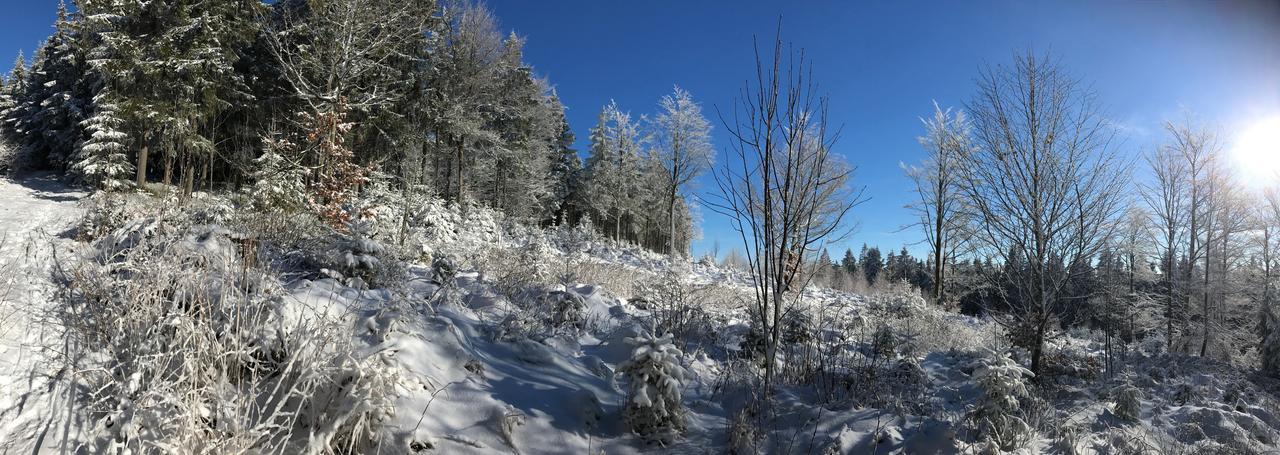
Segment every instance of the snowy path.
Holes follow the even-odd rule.
[[[14,181],[0,178],[0,453],[39,453],[38,447],[57,452],[63,429],[58,425],[65,398],[49,379],[58,373],[49,369],[61,362],[51,361],[51,356],[63,350],[61,332],[47,319],[55,297],[49,271],[56,253],[61,259],[74,242],[68,238],[72,227],[80,215],[79,200],[85,194],[68,188],[50,176],[36,176]]]

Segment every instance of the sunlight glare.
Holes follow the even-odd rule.
[[[1270,184],[1280,180],[1280,116],[1274,116],[1261,121],[1248,128],[1237,138],[1233,153],[1242,173],[1258,184]]]

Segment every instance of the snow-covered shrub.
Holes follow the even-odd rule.
[[[1163,333],[1155,332],[1157,333],[1149,333],[1138,342],[1137,350],[1142,354],[1148,356],[1154,356],[1166,353],[1168,345],[1165,337]]]
[[[683,379],[683,369],[680,363],[681,352],[673,345],[670,334],[659,337],[648,335],[627,340],[637,345],[630,359],[618,366],[618,372],[628,379],[628,395],[624,411],[624,419],[632,431],[648,443],[670,444],[685,429],[684,414],[680,390]]]
[[[125,201],[123,196],[105,192],[92,194],[81,202],[85,205],[84,215],[80,220],[76,229],[77,237],[82,240],[91,240],[99,238],[119,228],[126,222]]]
[[[1186,454],[1190,452],[1185,445],[1172,438],[1157,439],[1158,445],[1152,443],[1149,436],[1138,426],[1123,426],[1108,429],[1098,435],[1098,441],[1094,442],[1091,447],[1096,453],[1120,455],[1171,454]]]
[[[702,301],[706,294],[707,286],[697,285],[689,281],[687,270],[674,266],[641,282],[637,287],[637,296],[631,300],[646,302],[651,318],[651,325],[657,333],[669,333],[682,343],[694,343],[707,341],[715,331],[712,318],[702,307]]]
[[[1078,379],[1086,381],[1096,380],[1103,373],[1103,365],[1098,357],[1073,345],[1068,345],[1055,350],[1051,349],[1044,355],[1044,370],[1041,375],[1047,378],[1057,378],[1063,380]]]
[[[323,303],[318,307],[285,298],[274,276],[243,262],[230,230],[214,226],[181,227],[160,217],[146,225],[144,236],[118,231],[94,244],[110,251],[69,269],[61,316],[69,337],[86,351],[85,360],[69,364],[86,392],[78,406],[90,424],[84,442],[90,451],[115,453],[184,452],[196,448],[208,452],[320,453],[376,451],[378,447],[389,447],[394,439],[380,427],[392,414],[391,395],[396,374],[386,367],[388,353],[355,345],[349,306]],[[133,238],[123,250],[118,239]]]
[[[1114,414],[1121,419],[1128,422],[1137,422],[1141,416],[1141,404],[1142,392],[1129,381],[1126,381],[1113,391],[1112,400],[1114,403]]]
[[[868,306],[874,312],[891,317],[902,318],[909,316],[912,312],[916,312],[928,305],[923,297],[920,290],[907,283],[903,282],[893,284],[871,296]]]
[[[1264,317],[1268,318],[1267,325],[1271,330],[1265,337],[1260,347],[1259,354],[1262,372],[1272,377],[1280,377],[1280,327],[1276,317],[1268,312]]]
[[[893,394],[903,399],[906,403],[914,405],[923,405],[925,400],[921,399],[924,395],[928,386],[928,376],[916,358],[902,358],[896,362],[887,378]]]
[[[16,153],[15,147],[11,145],[8,141],[3,138],[0,138],[0,174],[12,175]]]
[[[337,262],[344,277],[348,278],[348,285],[358,288],[373,286],[385,286],[400,270],[394,267],[394,261],[385,261],[385,248],[371,237],[370,223],[354,217],[347,225],[346,232],[339,233],[335,240],[335,249],[340,255]]]
[[[458,271],[456,263],[451,257],[443,255],[436,255],[431,262],[432,272],[432,281],[436,284],[443,287],[450,286],[456,286],[456,279]]]
[[[527,340],[543,340],[549,333],[549,328],[544,319],[533,311],[520,309],[509,313],[488,333],[493,341],[516,342]]]
[[[814,339],[813,333],[815,329],[813,318],[805,311],[799,311],[795,308],[783,315],[781,326],[782,332],[781,340],[784,344],[793,345],[808,343]]]
[[[0,174],[12,176],[34,168],[32,154],[29,149],[7,142],[4,138],[0,138]]]
[[[1183,380],[1175,384],[1173,394],[1171,398],[1172,402],[1180,406],[1195,403],[1199,403],[1202,399],[1204,394],[1202,390],[1194,384]]]
[[[757,364],[763,366],[766,353],[765,351],[767,343],[766,336],[759,323],[753,323],[749,329],[744,333],[738,345],[738,352],[739,357],[751,360]]]
[[[878,327],[872,336],[869,348],[871,358],[878,360],[892,359],[896,354],[898,342],[898,338],[891,327],[883,325]]]
[[[572,292],[562,291],[551,291],[541,295],[539,305],[549,320],[550,325],[555,328],[568,328],[576,330],[582,328],[585,322],[584,314],[586,309],[586,304],[582,296]]]
[[[566,289],[575,284],[581,282],[581,268],[583,263],[589,260],[587,251],[595,233],[587,230],[590,226],[583,226],[588,223],[583,223],[576,226],[557,225],[547,231],[549,240],[555,249],[559,249],[562,253],[555,272],[557,281]]]
[[[981,365],[975,369],[972,378],[983,393],[970,417],[978,432],[978,437],[1002,450],[1012,450],[1025,446],[1032,436],[1032,428],[1022,419],[1020,401],[1029,396],[1029,390],[1023,376],[1032,376],[1031,372],[1020,365],[1007,355],[1002,355],[993,352],[981,360]]]
[[[487,257],[478,268],[490,276],[499,292],[509,297],[514,297],[531,288],[544,286],[552,284],[552,274],[553,250],[544,237],[539,234],[530,237],[514,251],[502,248],[490,248]]]

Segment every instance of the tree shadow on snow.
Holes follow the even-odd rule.
[[[11,181],[30,190],[32,195],[37,198],[57,202],[76,202],[85,196],[85,190],[69,184],[61,180],[57,174],[52,172],[33,172],[10,177]]]

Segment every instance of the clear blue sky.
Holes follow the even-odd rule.
[[[1162,141],[1161,123],[1188,110],[1223,128],[1229,138],[1261,120],[1280,116],[1280,2],[1187,2],[873,1],[637,1],[583,0],[563,1],[489,0],[503,27],[527,37],[526,60],[552,81],[569,110],[568,117],[582,148],[600,107],[612,99],[634,114],[653,113],[658,99],[678,83],[701,101],[716,127],[714,142],[722,154],[727,144],[723,126],[714,118],[716,107],[728,111],[739,88],[752,71],[751,37],[771,40],[778,17],[783,16],[783,39],[806,49],[815,64],[815,76],[831,99],[831,119],[845,128],[838,150],[858,169],[857,180],[872,198],[854,213],[861,227],[846,243],[856,251],[863,242],[894,249],[919,240],[916,230],[897,231],[912,220],[903,206],[913,196],[898,163],[915,163],[923,157],[916,138],[921,132],[920,117],[929,115],[934,99],[942,106],[959,106],[973,94],[973,79],[982,65],[1008,62],[1014,52],[1025,49],[1050,50],[1077,76],[1094,85],[1113,120],[1122,127],[1123,150],[1136,155]],[[10,52],[0,63],[6,69],[19,48],[29,53],[50,32],[57,1],[11,2],[0,19],[0,49]],[[719,238],[722,250],[739,245],[724,219],[709,210],[702,210],[704,240],[695,243],[695,252],[705,251]],[[701,180],[700,190],[715,189],[709,178]],[[845,245],[834,245],[831,253],[838,258]]]

